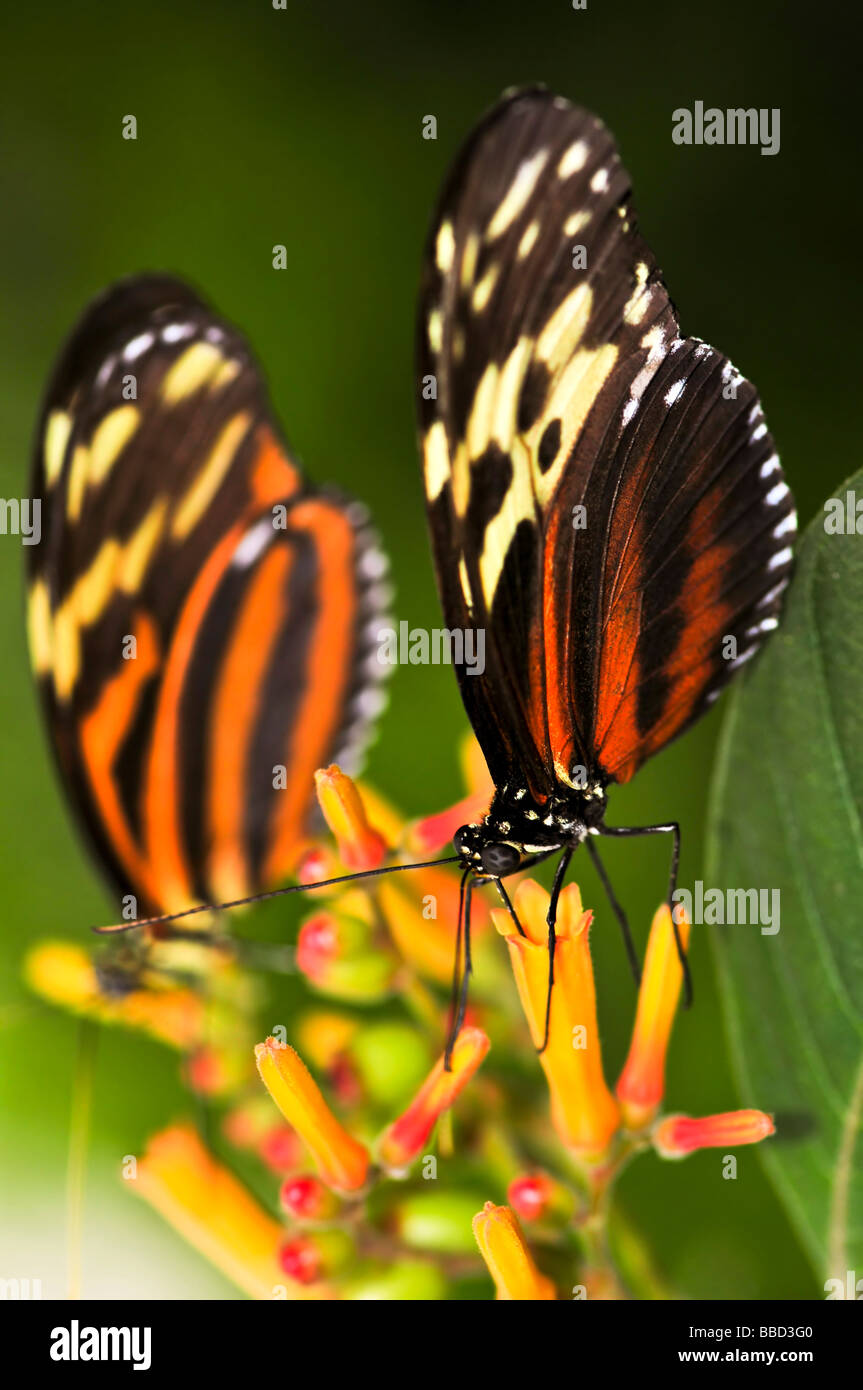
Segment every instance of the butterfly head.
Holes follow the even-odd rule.
[[[462,826],[453,838],[454,847],[464,865],[496,877],[504,877],[517,871],[524,861],[566,845],[577,845],[603,822],[606,806],[606,792],[600,782],[583,791],[565,788],[542,804],[535,803],[526,790],[505,788],[497,794],[488,814],[481,823]]]
[[[523,848],[517,844],[501,837],[488,822],[462,826],[456,833],[453,840],[455,850],[461,857],[465,867],[470,865],[495,877],[505,877],[518,869],[523,857]]]

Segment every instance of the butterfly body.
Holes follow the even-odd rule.
[[[461,827],[455,838],[455,847],[463,856],[463,861],[489,872],[504,865],[513,865],[503,871],[512,873],[526,857],[544,856],[567,846],[575,849],[590,833],[598,833],[606,812],[607,798],[604,786],[597,780],[581,791],[562,784],[542,803],[534,800],[527,786],[510,783],[497,792],[488,813],[481,822]]]

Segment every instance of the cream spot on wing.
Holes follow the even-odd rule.
[[[632,292],[624,308],[623,315],[624,322],[634,326],[641,322],[646,311],[649,296],[644,294],[644,289],[649,273],[647,263],[639,262],[636,267],[636,282]]]
[[[455,250],[455,239],[452,224],[449,220],[442,222],[437,235],[435,252],[438,269],[444,274],[448,274],[453,265]]]
[[[486,605],[491,607],[509,547],[520,523],[524,520],[535,521],[536,513],[529,466],[514,458],[513,478],[500,510],[485,529],[483,549],[479,566],[481,586]]]
[[[515,437],[519,399],[525,372],[533,347],[533,340],[525,335],[518,342],[509,355],[501,370],[491,429],[491,437],[504,451],[509,451]]]
[[[591,215],[588,210],[583,209],[571,215],[564,224],[564,232],[568,237],[575,236],[587,226],[591,219]]]
[[[177,503],[171,523],[171,536],[176,540],[184,539],[202,517],[228,472],[239,448],[251,425],[251,415],[247,412],[240,412],[229,419],[222,428],[209,454],[182,498]]]
[[[443,318],[440,309],[433,309],[429,315],[428,322],[428,338],[430,346],[434,352],[439,353],[442,347],[443,329]]]
[[[473,611],[473,597],[466,562],[463,554],[459,559],[458,571],[461,590],[469,611]]]
[[[588,156],[588,146],[584,140],[577,140],[566,151],[559,162],[557,172],[561,179],[566,179],[576,172],[583,168]]]
[[[499,266],[491,265],[482,279],[476,286],[472,296],[472,307],[475,313],[481,313],[486,307],[499,273]]]
[[[424,467],[426,494],[429,502],[435,502],[450,476],[450,467],[448,446],[445,428],[441,421],[436,421],[430,428],[425,437],[424,444]]]
[[[463,288],[468,288],[473,282],[480,245],[480,240],[477,232],[471,232],[465,240],[460,269],[460,283]]]
[[[468,460],[477,459],[485,450],[490,440],[492,428],[492,411],[498,386],[499,370],[494,363],[488,363],[476,391],[465,434]]]
[[[47,586],[43,580],[36,580],[30,591],[27,607],[27,624],[28,642],[31,660],[35,673],[40,676],[49,673],[52,665],[53,629],[50,601]]]
[[[50,487],[56,483],[62,469],[66,449],[72,426],[71,416],[66,411],[54,410],[48,417],[45,428],[44,445],[44,466],[46,483]]]
[[[555,464],[544,474],[536,467],[533,476],[534,487],[540,504],[545,506],[553,496],[572,451],[583,429],[588,416],[617,359],[619,350],[614,344],[604,344],[596,349],[583,349],[574,354],[556,381],[542,417],[533,428],[530,439],[532,460],[536,459],[541,431],[548,419],[560,418],[562,423],[560,447]]]
[[[523,259],[527,257],[535,244],[538,237],[540,228],[538,221],[534,220],[529,225],[521,237],[517,251],[517,255],[519,259]]]
[[[235,359],[226,359],[223,364],[216,372],[210,382],[210,389],[214,391],[221,390],[237,377],[241,369],[241,363]]]
[[[98,425],[92,436],[89,451],[88,482],[92,484],[100,484],[107,476],[116,460],[140,424],[140,412],[137,406],[128,404],[112,410]]]
[[[537,355],[552,371],[573,354],[584,334],[590,315],[593,297],[591,287],[584,281],[569,293],[550,317],[537,340]]]
[[[493,240],[501,235],[521,213],[533,192],[539,177],[548,160],[548,151],[540,149],[531,157],[522,162],[504,198],[497,209],[488,227],[488,238]]]
[[[609,172],[607,168],[603,167],[595,172],[590,181],[590,187],[593,192],[602,192],[608,187],[609,181]]]
[[[170,405],[176,404],[206,384],[215,374],[225,359],[219,348],[211,344],[199,342],[188,347],[167,371],[162,383],[161,394],[163,401]]]
[[[155,502],[133,535],[124,544],[111,537],[103,543],[87,570],[77,581],[54,617],[52,644],[52,662],[54,685],[58,699],[65,701],[72,694],[80,672],[81,632],[98,621],[117,592],[132,594],[139,592],[164,527],[167,504],[163,498]]]
[[[79,518],[85,491],[89,467],[89,450],[83,445],[78,445],[74,450],[68,472],[66,503],[67,518],[71,522],[76,522]]]

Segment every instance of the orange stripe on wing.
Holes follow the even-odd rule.
[[[180,728],[179,723],[180,704],[188,668],[199,631],[217,586],[245,528],[239,523],[225,535],[208,559],[191,590],[179,617],[166,663],[153,729],[152,740],[143,792],[143,820],[146,844],[161,907],[165,912],[186,907],[194,896],[190,867],[185,854],[181,823],[180,789],[178,773]]]
[[[561,515],[555,511],[550,515],[544,553],[543,596],[543,627],[544,651],[542,659],[532,657],[530,674],[531,696],[531,733],[537,748],[542,749],[546,742],[545,729],[539,727],[538,716],[543,712],[547,722],[550,751],[558,777],[566,778],[574,761],[575,741],[581,722],[576,711],[571,709],[568,646],[570,593],[560,582],[559,566]],[[545,669],[545,685],[541,686],[543,661]]]
[[[300,473],[288,459],[283,448],[267,425],[260,425],[256,434],[257,452],[252,464],[250,479],[250,487],[253,505],[267,506],[286,499],[298,491],[301,480]]]
[[[211,773],[207,795],[207,808],[211,843],[208,878],[213,896],[225,900],[252,892],[248,861],[243,849],[247,766],[250,746],[260,712],[260,697],[265,675],[284,622],[284,596],[293,559],[292,551],[280,545],[264,556],[248,588],[223,664],[213,703],[210,754]]]
[[[642,758],[646,758],[675,736],[690,718],[721,660],[720,647],[722,636],[734,618],[734,607],[720,598],[727,568],[735,553],[733,547],[699,542],[706,546],[696,557],[689,573],[678,605],[683,615],[683,626],[675,649],[670,655],[665,668],[670,683],[668,700],[660,718],[644,740]],[[702,500],[693,516],[691,530],[693,538],[711,534],[715,526],[714,503],[709,495]]]
[[[147,859],[142,853],[129,825],[113,772],[114,761],[134,719],[142,693],[148,681],[159,670],[160,654],[155,625],[146,614],[140,614],[135,624],[133,634],[136,640],[136,656],[134,660],[122,661],[118,673],[105,684],[97,704],[81,722],[79,734],[85,769],[100,818],[116,855],[130,875],[130,883],[146,894],[150,905],[161,902],[155,893],[151,868]]]
[[[324,501],[313,499],[297,504],[291,514],[292,530],[304,530],[316,543],[319,577],[317,626],[308,650],[305,690],[285,758],[290,777],[287,787],[279,794],[274,822],[273,838],[263,866],[266,880],[276,882],[291,870],[299,849],[313,789],[313,772],[327,761],[334,736],[344,720],[345,695],[351,678],[357,605],[355,566],[355,537],[352,525],[341,511]]]

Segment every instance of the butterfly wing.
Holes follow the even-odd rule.
[[[652,255],[637,230],[627,178],[612,138],[597,118],[540,89],[505,97],[470,137],[445,186],[428,245],[418,326],[424,473],[436,566],[447,623],[485,629],[486,675],[459,674],[466,706],[498,788],[516,771],[540,801],[559,785],[583,786],[583,770],[625,781],[643,760],[691,722],[735,667],[734,642],[744,658],[774,621],[778,592],[788,577],[792,505],[753,390],[719,354],[696,341],[680,339],[676,315]]]
[[[42,502],[42,541],[29,552],[28,620],[31,656],[64,783],[101,864],[120,893],[135,895],[139,912],[177,909],[191,902],[241,896],[272,884],[288,872],[308,826],[314,768],[338,757],[355,761],[379,701],[368,633],[384,594],[379,578],[385,566],[361,506],[312,489],[292,459],[272,417],[262,377],[243,339],[184,285],[166,277],[142,277],[115,287],[90,308],[61,355],[47,393],[37,436],[32,493]]]

